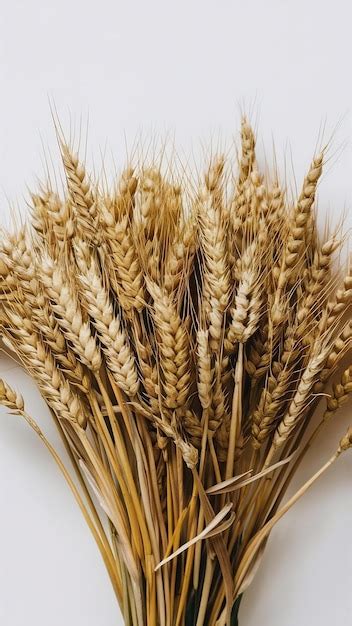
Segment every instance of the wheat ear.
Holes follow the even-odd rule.
[[[24,410],[24,402],[22,397],[19,393],[15,391],[4,381],[0,378],[0,403],[11,410],[16,412],[20,412]]]
[[[251,172],[254,165],[256,161],[255,150],[256,141],[254,132],[246,117],[243,117],[241,123],[241,156],[239,166],[238,179],[240,183],[247,179]]]
[[[84,237],[96,243],[97,239],[98,214],[97,203],[94,197],[84,166],[79,161],[78,156],[73,153],[67,145],[63,144],[61,146],[63,163],[66,175],[68,191],[72,207],[76,233],[80,237]]]
[[[194,216],[192,215],[184,219],[176,231],[166,256],[165,263],[165,269],[163,277],[163,283],[168,293],[173,294],[180,300],[183,293],[186,287],[190,272],[192,268],[192,263],[196,250],[196,225]]]
[[[352,366],[349,366],[343,373],[340,382],[334,383],[331,395],[327,398],[325,411],[323,415],[323,420],[327,420],[331,418],[336,411],[347,402],[350,393],[352,393]]]
[[[62,329],[66,338],[71,344],[82,363],[91,368],[94,372],[99,371],[101,364],[101,355],[95,338],[92,334],[89,322],[84,320],[83,313],[75,289],[63,267],[53,261],[47,254],[42,260],[39,268],[40,278],[44,286],[58,323]]]
[[[266,385],[261,394],[257,407],[252,416],[252,442],[254,449],[259,449],[267,438],[269,434],[275,426],[275,420],[280,411],[287,401],[292,372],[291,368],[283,366],[283,364],[278,362],[273,362],[271,368]]]
[[[328,301],[326,309],[323,311],[319,326],[320,333],[321,332],[331,329],[341,315],[345,312],[352,301],[352,267],[350,267],[348,272],[343,280],[343,286],[337,290],[335,294]]]
[[[224,313],[229,303],[231,289],[229,267],[227,255],[225,230],[226,226],[222,217],[222,206],[219,197],[220,193],[221,179],[224,164],[222,159],[218,159],[209,170],[204,188],[200,195],[198,210],[200,229],[200,237],[203,266],[203,311],[209,332],[211,350],[216,351],[219,346],[223,329]]]
[[[315,253],[312,264],[304,281],[304,286],[303,297],[299,300],[297,308],[297,319],[300,325],[301,335],[305,334],[310,319],[317,317],[323,302],[324,289],[329,281],[330,275],[332,256],[339,246],[341,242],[333,236],[323,244]]]
[[[176,310],[172,300],[165,290],[148,280],[148,289],[153,298],[153,316],[159,337],[160,372],[162,383],[162,399],[166,410],[183,410],[186,405],[190,388],[191,375],[189,345],[187,333],[185,326]]]
[[[90,318],[98,333],[103,349],[107,364],[114,376],[117,384],[131,398],[136,396],[139,386],[139,382],[134,358],[126,334],[122,328],[121,320],[114,314],[113,307],[109,297],[109,293],[104,284],[94,256],[84,242],[75,242],[75,253],[82,260],[79,264],[81,272],[79,279],[83,289],[83,296],[87,304],[87,308]]]
[[[314,386],[314,392],[319,393],[323,390],[327,381],[350,346],[352,338],[352,321],[348,320],[340,332],[331,342],[330,349],[319,375],[318,379]]]
[[[285,442],[292,433],[307,407],[307,403],[314,384],[322,368],[327,356],[329,350],[329,346],[322,346],[318,341],[313,348],[306,368],[302,375],[296,392],[291,402],[285,415],[277,428],[273,438],[272,446],[272,450],[275,451],[282,447]],[[271,458],[271,451],[267,457]],[[267,458],[266,464],[269,462]]]
[[[101,222],[103,226],[103,236],[107,246],[106,260],[110,275],[111,284],[117,295],[119,302],[128,315],[135,309],[139,311],[144,307],[145,297],[145,290],[142,269],[131,222],[131,214],[134,204],[134,196],[138,182],[133,175],[133,170],[128,170],[123,173],[120,181],[118,193],[111,210],[101,201]]]
[[[213,373],[211,363],[211,354],[209,348],[209,335],[208,331],[199,329],[197,333],[197,356],[198,378],[198,394],[203,410],[209,409],[211,403],[211,390],[213,377]]]
[[[8,315],[12,325],[12,333],[15,338],[15,344],[17,350],[47,401],[58,417],[69,421],[84,427],[87,422],[87,418],[85,414],[85,410],[80,399],[73,391],[68,381],[57,367],[53,358],[50,352],[45,346],[36,332],[27,328],[26,320],[15,312],[9,311]]]
[[[26,310],[25,315],[30,316],[36,331],[40,334],[44,342],[50,349],[55,359],[65,373],[76,386],[86,393],[90,390],[90,380],[82,365],[76,358],[73,352],[68,345],[50,308],[48,300],[38,279],[37,261],[33,251],[26,239],[26,233],[15,241],[8,237],[3,239],[1,257],[8,271],[12,273],[21,289],[23,304]]]
[[[313,161],[307,175],[304,180],[302,190],[294,210],[292,220],[282,254],[282,260],[280,266],[274,273],[277,283],[277,290],[273,306],[273,320],[278,322],[282,321],[281,302],[281,296],[284,289],[288,282],[292,284],[299,266],[299,262],[304,251],[306,228],[315,198],[318,181],[322,173],[323,161],[324,153],[320,153]]]
[[[260,314],[261,304],[260,281],[258,263],[257,242],[254,242],[247,247],[243,254],[238,268],[239,282],[236,291],[234,306],[230,309],[231,317],[231,322],[227,331],[225,342],[225,349],[232,352],[237,342],[246,343],[256,330],[258,325]]]

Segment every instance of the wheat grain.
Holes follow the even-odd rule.
[[[352,366],[350,366],[343,372],[340,383],[334,383],[332,393],[327,399],[326,405],[326,409],[323,415],[323,419],[326,420],[330,419],[333,414],[344,404],[347,402],[349,394],[352,392]]]
[[[137,186],[137,180],[133,176],[133,170],[127,170],[122,176],[119,186],[119,191],[110,210],[108,206],[101,202],[101,222],[103,226],[103,236],[107,246],[106,260],[109,271],[112,286],[116,293],[120,304],[128,314],[135,309],[139,311],[143,308],[145,299],[143,274],[137,249],[137,245],[132,231],[131,214],[134,204],[134,197]]]
[[[352,444],[352,427],[350,427],[345,435],[340,441],[338,452],[347,450],[347,449],[351,448]]]
[[[326,309],[323,311],[319,326],[320,332],[330,329],[336,321],[347,309],[352,300],[352,268],[350,268],[343,281],[343,288],[338,289],[332,298],[329,299]]]
[[[138,179],[135,175],[135,171],[133,167],[128,167],[123,171],[118,183],[117,188],[110,202],[110,208],[116,222],[118,222],[122,217],[127,216],[131,217],[134,206],[134,199],[138,183]]]
[[[24,410],[24,402],[22,397],[19,393],[15,391],[4,381],[0,378],[0,404],[16,412],[20,412]]]
[[[331,343],[329,353],[326,358],[318,379],[314,386],[314,390],[317,394],[322,391],[327,381],[348,349],[350,345],[352,337],[352,321],[348,321],[344,326],[339,334]]]

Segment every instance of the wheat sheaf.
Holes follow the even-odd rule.
[[[238,623],[240,599],[257,571],[269,534],[278,521],[338,457],[352,445],[352,428],[344,436],[337,425],[336,452],[324,466],[288,500],[284,496],[297,467],[326,423],[331,421],[352,390],[352,366],[345,363],[351,352],[352,272],[336,263],[343,239],[338,230],[320,238],[316,222],[316,194],[326,158],[325,150],[314,156],[296,198],[290,200],[275,168],[262,174],[256,156],[256,137],[248,121],[243,118],[238,159],[231,162],[220,154],[213,158],[196,184],[186,166],[165,173],[157,163],[131,163],[110,186],[89,176],[82,161],[61,137],[59,141],[65,184],[60,193],[48,182],[30,197],[31,219],[15,232],[0,232],[0,330],[4,349],[17,359],[36,383],[62,436],[68,456],[62,459],[26,409],[22,395],[0,380],[0,402],[12,413],[22,416],[40,437],[63,474],[98,545],[127,626],[233,626]]]

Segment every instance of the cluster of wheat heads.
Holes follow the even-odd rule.
[[[62,197],[48,184],[31,196],[32,222],[13,233],[2,233],[0,256],[1,301],[0,318],[2,340],[36,382],[60,432],[75,471],[74,478],[26,409],[22,397],[1,380],[0,402],[13,412],[22,415],[43,441],[64,474],[100,549],[127,626],[222,626],[236,624],[240,598],[254,576],[272,527],[330,464],[352,445],[352,429],[341,439],[334,456],[285,504],[282,500],[293,473],[316,435],[352,392],[352,366],[341,374],[339,383],[328,383],[351,346],[352,273],[337,269],[334,257],[342,241],[336,232],[321,241],[316,230],[315,199],[325,153],[315,155],[296,200],[289,201],[275,171],[263,177],[257,166],[254,132],[244,119],[237,167],[220,156],[213,159],[196,189],[189,176],[172,171],[166,176],[155,166],[126,169],[110,189],[88,177],[84,166],[66,143],[60,142],[65,179]],[[325,408],[314,431],[308,428],[320,400]]]

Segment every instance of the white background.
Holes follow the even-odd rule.
[[[43,172],[43,150],[58,159],[48,100],[54,101],[66,131],[71,117],[77,130],[81,114],[85,124],[89,113],[88,155],[113,152],[117,163],[122,163],[126,150],[142,132],[174,135],[177,146],[189,154],[209,139],[231,140],[238,126],[241,109],[250,112],[269,156],[273,138],[280,162],[293,163],[298,183],[313,153],[322,126],[326,123],[324,138],[330,141],[329,164],[319,191],[323,215],[327,208],[334,223],[346,210],[348,227],[352,224],[347,210],[352,206],[352,137],[351,16],[350,1],[255,0],[135,1],[12,0],[0,4],[0,222],[9,224],[10,206],[24,208],[27,190]],[[0,413],[0,623],[5,626],[115,626],[121,623],[99,554],[58,471],[37,439],[19,419]],[[273,533],[261,569],[241,608],[241,626],[328,626],[332,623],[351,624],[352,552],[352,456],[345,455],[280,524]],[[42,403],[29,380],[6,359],[0,359],[0,373],[23,393],[30,409],[54,441],[58,442]],[[349,408],[323,435],[300,470],[294,485],[300,484],[335,449],[336,441],[348,423]]]

